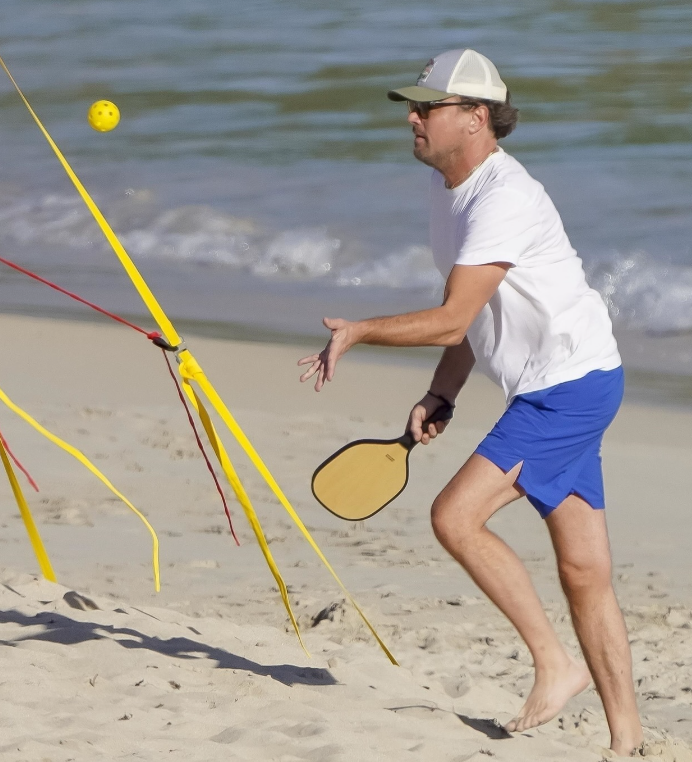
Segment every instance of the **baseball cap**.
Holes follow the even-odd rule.
[[[454,95],[458,95],[502,102],[506,100],[507,88],[502,80],[496,67],[488,58],[471,49],[458,49],[445,52],[431,59],[419,76],[415,86],[388,91],[388,99],[395,101],[407,100],[425,102],[442,100]]]

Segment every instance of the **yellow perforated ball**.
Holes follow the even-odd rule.
[[[88,122],[93,129],[100,132],[105,132],[113,130],[118,124],[120,120],[120,113],[118,108],[114,103],[104,100],[99,100],[92,104],[88,112]]]

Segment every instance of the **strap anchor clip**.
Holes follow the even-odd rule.
[[[164,337],[157,333],[156,335],[148,335],[153,344],[165,351],[174,353],[176,355],[185,350],[187,346],[183,340],[179,345],[171,345]]]

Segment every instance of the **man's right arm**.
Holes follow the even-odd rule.
[[[436,368],[430,388],[431,392],[442,397],[453,404],[459,392],[466,382],[476,361],[467,336],[460,344],[446,348]]]

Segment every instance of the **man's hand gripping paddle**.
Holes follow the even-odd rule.
[[[312,493],[321,505],[339,518],[352,521],[364,520],[374,515],[395,499],[406,487],[409,475],[409,454],[417,443],[408,430],[403,436],[393,440],[363,439],[350,443],[336,452],[315,470],[312,480]],[[425,432],[430,424],[451,419],[454,410],[449,404],[443,404],[421,425]]]

